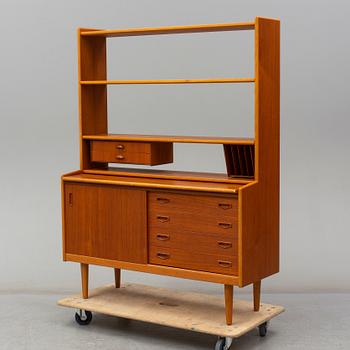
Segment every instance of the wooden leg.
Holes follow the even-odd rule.
[[[114,268],[115,280],[115,288],[120,288],[121,278],[121,270],[117,268]]]
[[[233,286],[231,285],[226,285],[225,283],[224,287],[225,301],[226,320],[226,322],[227,325],[232,325],[232,321],[233,303]]]
[[[253,289],[254,307],[254,311],[259,311],[260,305],[260,299],[261,285],[261,281],[258,281],[253,283]]]
[[[88,297],[88,289],[89,271],[89,266],[90,265],[81,263],[81,273],[82,291],[82,295],[84,299],[87,299]]]

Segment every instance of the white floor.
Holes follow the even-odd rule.
[[[214,336],[169,328],[145,323],[95,314],[93,320],[89,326],[78,326],[74,320],[74,310],[56,306],[56,301],[65,295],[2,295],[0,297],[0,350],[7,350],[59,350],[81,350],[101,349],[112,350],[183,349],[213,349],[216,341]],[[271,321],[268,334],[265,338],[258,337],[257,332],[253,331],[233,342],[231,349],[253,349],[286,350],[290,349],[323,350],[350,350],[350,294],[267,294],[263,296],[262,301],[286,306],[286,312]]]

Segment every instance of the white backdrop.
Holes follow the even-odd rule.
[[[79,265],[61,262],[60,175],[78,168],[77,58],[76,27],[114,28],[250,21],[258,16],[281,18],[281,273],[264,281],[264,291],[349,291],[350,235],[348,229],[350,203],[349,172],[349,106],[350,53],[348,20],[349,6],[346,1],[271,1],[210,1],[206,0],[102,1],[1,1],[0,17],[1,46],[0,83],[0,150],[1,154],[0,191],[0,291],[64,292],[79,289]],[[202,86],[190,86],[110,88],[110,125],[113,131],[194,134],[249,135],[252,131],[252,88],[248,86]],[[235,32],[184,36],[113,39],[109,50],[110,78],[165,78],[227,76],[246,76],[253,74],[252,53],[253,37],[248,33]],[[221,147],[177,146],[175,167],[182,169],[225,171]],[[216,292],[221,291],[221,286],[130,272],[124,272],[124,280]],[[92,285],[110,282],[113,276],[111,269],[93,268],[91,272]]]

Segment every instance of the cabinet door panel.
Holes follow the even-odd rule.
[[[122,261],[147,263],[146,198],[146,192],[141,190],[127,189],[114,186],[89,184],[73,184],[65,183],[65,238],[66,252],[68,253]]]

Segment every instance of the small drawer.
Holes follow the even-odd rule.
[[[228,235],[223,233],[218,233],[194,232],[178,231],[164,230],[152,227],[149,228],[149,246],[154,246],[184,250],[190,250],[194,253],[224,255],[232,256],[238,254],[238,250],[237,235],[235,234]]]
[[[90,145],[90,153],[91,161],[96,162],[121,163],[151,165],[159,165],[173,162],[173,143],[153,142],[140,142],[106,141],[97,141],[93,140]]]
[[[162,247],[151,246],[149,250],[149,263],[154,264],[182,268],[186,269],[203,271],[223,274],[232,275],[237,275],[238,271],[237,264],[237,256],[231,256],[207,254],[194,253],[188,250],[173,249]]]
[[[206,212],[198,212],[195,214],[184,211],[162,211],[149,209],[148,214],[148,219],[149,227],[165,231],[180,232],[184,231],[189,232],[214,233],[223,234],[228,236],[232,236],[238,232],[238,225],[237,218],[206,215]]]

